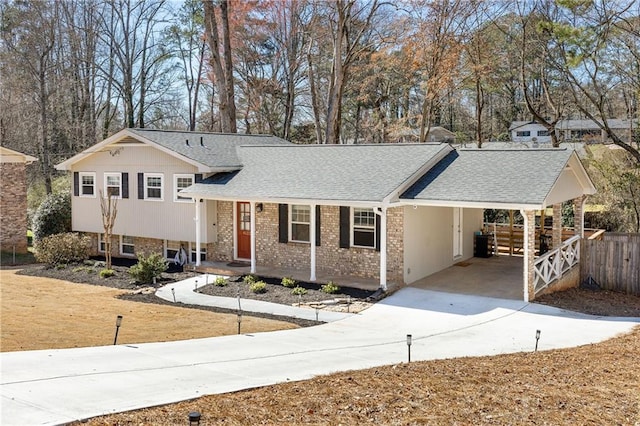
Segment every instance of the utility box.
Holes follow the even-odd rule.
[[[474,257],[487,258],[491,256],[491,252],[489,247],[490,243],[491,235],[483,234],[475,235],[474,244]]]

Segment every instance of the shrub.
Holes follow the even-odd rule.
[[[99,276],[102,278],[107,278],[111,277],[115,275],[115,271],[112,269],[102,269],[101,271],[100,269]]]
[[[250,284],[250,290],[254,293],[264,293],[267,291],[266,287],[266,283],[263,281],[258,281]]]
[[[283,277],[281,283],[284,287],[291,288],[297,287],[296,286],[296,282],[293,278],[287,277]]]
[[[308,292],[307,291],[305,288],[298,286],[294,288],[293,288],[291,292],[292,295],[304,295]]]
[[[90,270],[91,269],[83,266],[79,266],[81,267],[76,267],[72,269],[72,272],[76,273],[83,272],[89,272]]]
[[[329,281],[329,282],[322,286],[321,289],[324,292],[330,294],[334,294],[339,292],[340,291],[340,287],[335,284],[331,281]]]
[[[70,232],[71,230],[71,197],[69,191],[64,191],[59,193],[55,193],[48,195],[35,212],[31,226],[35,243],[44,238],[51,235]]]
[[[76,233],[65,233],[47,236],[38,241],[35,247],[35,256],[37,261],[51,266],[74,263],[80,263],[86,260],[89,256],[90,238]]]
[[[251,284],[256,282],[256,278],[254,275],[248,274],[250,275],[245,275],[243,278],[244,283],[247,284]]]
[[[219,276],[215,278],[214,285],[217,286],[223,287],[227,285],[228,283],[227,279],[225,277]]]
[[[168,269],[168,261],[159,253],[152,253],[148,256],[143,253],[138,255],[138,263],[131,267],[128,272],[138,284],[148,284],[153,283],[154,278],[160,277],[162,273]]]

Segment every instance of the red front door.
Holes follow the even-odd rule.
[[[237,202],[237,257],[240,259],[250,259],[251,255],[251,220],[250,203],[246,202]]]

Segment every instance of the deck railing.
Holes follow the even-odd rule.
[[[577,235],[565,241],[564,241],[560,247],[556,248],[535,259],[534,264],[534,291],[536,295],[568,271],[574,266],[578,264],[580,259],[580,236]]]

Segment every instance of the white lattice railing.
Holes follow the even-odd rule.
[[[580,236],[577,235],[567,240],[558,248],[550,251],[539,257],[534,262],[534,288],[535,294],[537,294],[568,271],[575,265],[579,263],[580,257]]]

